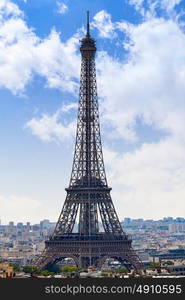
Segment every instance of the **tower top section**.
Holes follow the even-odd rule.
[[[90,37],[90,30],[89,17],[89,11],[87,11],[87,30],[86,37]]]
[[[92,38],[90,34],[90,26],[89,15],[89,11],[87,11],[87,20],[86,31],[86,35],[81,41],[81,45],[80,49],[82,56],[86,57],[90,57],[94,56],[94,55],[96,51],[96,44],[95,39]]]

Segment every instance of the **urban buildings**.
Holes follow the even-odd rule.
[[[15,224],[11,222],[7,225],[0,225],[0,260],[15,264],[21,265],[25,266],[30,264],[33,258],[34,257],[43,250],[44,244],[45,239],[52,233],[55,223],[52,223],[47,220],[42,220],[39,224],[35,224],[31,225],[28,221],[26,224],[20,223]]]
[[[121,223],[126,232],[132,235],[133,246],[139,256],[146,266],[152,262],[169,261],[174,261],[176,265],[181,266],[185,260],[185,219],[181,218],[164,218],[161,220],[149,220],[125,218]],[[46,220],[42,220],[40,223],[31,225],[30,221],[26,224],[20,223],[15,224],[11,222],[7,225],[0,225],[0,260],[9,263],[11,263],[23,266],[31,264],[32,260],[41,253],[44,248],[44,242],[52,233],[56,224]]]

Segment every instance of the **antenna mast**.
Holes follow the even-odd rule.
[[[87,11],[87,32],[86,36],[89,37],[90,37],[90,31],[89,18],[89,11]]]

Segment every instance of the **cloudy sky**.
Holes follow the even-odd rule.
[[[37,222],[45,217],[56,222],[65,198],[64,188],[68,186],[71,170],[75,138],[80,68],[79,41],[84,33],[86,10],[90,10],[91,20],[91,32],[97,41],[97,70],[102,139],[105,163],[109,185],[113,188],[112,197],[120,219],[126,217],[150,219],[158,219],[168,216],[185,217],[185,4],[185,0],[19,0],[0,0],[0,178],[0,217],[2,224],[10,221]]]

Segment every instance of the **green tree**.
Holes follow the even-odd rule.
[[[31,273],[29,274],[33,273],[37,274],[39,271],[38,267],[34,266],[24,266],[23,268],[23,272],[27,273]]]
[[[167,265],[174,265],[174,262],[172,261],[166,261],[162,264]]]
[[[160,262],[154,262],[150,263],[151,264],[147,267],[153,269],[160,267]]]
[[[124,274],[128,273],[128,270],[124,267],[121,268],[116,271],[119,273],[126,273]]]
[[[63,266],[61,269],[62,272],[67,273],[74,273],[78,271],[76,270],[78,270],[76,266],[71,266],[65,265],[67,266]]]
[[[56,273],[52,272],[51,272],[47,270],[42,270],[38,272],[38,275],[47,276],[51,275],[52,276]]]
[[[11,264],[9,265],[13,267],[13,271],[16,273],[17,272],[21,272],[22,270],[22,269],[19,265],[15,264]]]

